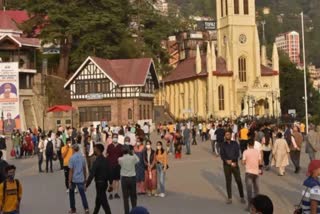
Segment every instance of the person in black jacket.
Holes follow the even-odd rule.
[[[108,183],[112,183],[111,172],[111,171],[108,160],[103,156],[104,146],[101,144],[96,144],[94,147],[94,152],[97,158],[96,159],[93,163],[90,172],[86,185],[87,188],[91,183],[94,177],[96,185],[96,193],[95,208],[93,214],[98,214],[101,206],[102,206],[106,214],[111,214],[111,210],[107,199],[106,191],[108,187]]]
[[[236,181],[241,199],[241,203],[245,203],[243,187],[241,179],[240,170],[238,163],[240,152],[239,144],[236,142],[231,140],[231,138],[232,130],[227,130],[225,134],[225,140],[226,140],[221,146],[220,153],[223,164],[224,172],[226,181],[227,193],[228,197],[227,201],[227,205],[232,203],[232,188],[231,190],[232,175],[232,173]]]
[[[0,149],[0,183],[4,182],[6,179],[6,174],[5,170],[8,165],[8,163],[4,160],[2,159],[3,155],[2,151]]]

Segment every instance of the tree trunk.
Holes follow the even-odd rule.
[[[69,35],[69,38],[65,38],[64,40],[60,41],[60,55],[58,71],[58,76],[60,76],[64,78],[66,78],[68,74],[69,68],[69,63],[71,48],[71,38]]]

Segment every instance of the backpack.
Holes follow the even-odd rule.
[[[47,142],[46,149],[46,155],[53,155],[53,150],[54,152],[53,148],[53,144],[52,140],[50,140]]]
[[[7,180],[5,180],[3,184],[3,193],[2,206],[5,202],[6,197],[7,185]],[[20,187],[20,183],[18,179],[15,179],[16,184],[17,188],[16,194],[17,196],[18,201],[22,200],[21,199],[19,196]]]

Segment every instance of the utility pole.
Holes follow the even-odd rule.
[[[304,74],[304,86],[305,100],[304,98],[305,104],[305,108],[306,126],[306,134],[308,134],[308,126],[309,128],[308,121],[308,101],[307,86],[307,82],[306,67],[306,63],[305,46],[304,29],[304,14],[305,13],[301,12],[301,16],[302,34],[303,52],[303,56]]]

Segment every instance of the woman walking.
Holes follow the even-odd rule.
[[[267,171],[270,169],[270,165],[269,167],[270,161],[270,155],[272,151],[272,141],[271,137],[272,135],[267,131],[266,130],[263,138],[262,141],[263,160],[264,166]]]
[[[289,157],[290,149],[285,139],[282,138],[282,133],[280,132],[278,132],[276,141],[275,141],[272,153],[273,156],[271,165],[272,165],[276,166],[279,170],[279,176],[283,176],[285,173],[285,167],[289,165]]]
[[[158,141],[157,144],[156,157],[157,165],[156,163],[157,174],[158,192],[158,196],[163,197],[165,197],[165,176],[168,165],[167,162],[168,162],[167,158],[167,154],[163,148],[163,146],[161,141]]]
[[[134,152],[137,156],[139,158],[139,162],[136,165],[136,175],[137,189],[137,193],[140,194],[144,194],[146,193],[145,186],[145,168],[143,156],[145,148],[143,144],[140,142],[142,141],[141,138],[137,137],[137,141],[135,146],[134,148]]]
[[[179,131],[177,130],[174,136],[174,140],[175,154],[175,158],[177,159],[181,159],[182,148],[183,140],[182,142],[182,137]]]
[[[145,183],[146,189],[148,196],[150,196],[155,195],[156,191],[157,184],[156,169],[156,156],[155,151],[151,148],[151,144],[152,144],[150,140],[147,140],[146,145],[146,151],[145,149],[144,154],[145,174]]]

